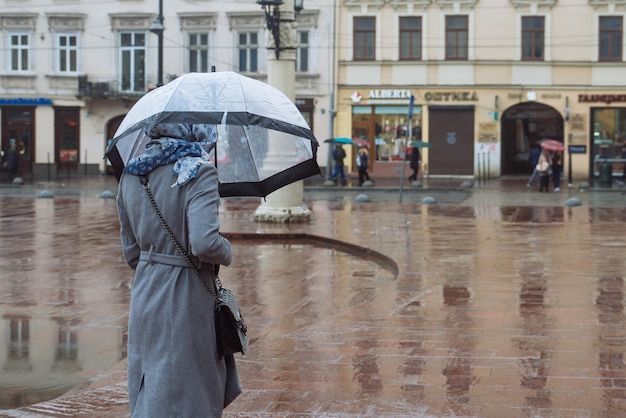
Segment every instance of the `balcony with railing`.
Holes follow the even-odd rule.
[[[88,75],[82,75],[78,77],[78,90],[77,97],[81,98],[102,99],[117,99],[128,98],[132,99],[140,97],[148,91],[148,88],[139,90],[140,89],[130,90],[120,88],[120,83],[118,79],[106,79],[98,78],[97,81],[90,81]]]

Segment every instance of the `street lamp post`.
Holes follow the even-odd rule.
[[[268,83],[281,91],[294,102],[295,100],[295,67],[297,42],[296,37],[296,13],[303,9],[303,0],[256,0],[256,3],[262,6],[265,13],[267,28],[270,35],[267,40],[267,51],[273,51],[273,54],[268,54]],[[288,223],[303,222],[310,220],[311,210],[303,204],[303,182],[300,180],[275,191],[266,197],[257,209],[254,215],[254,220],[261,222]],[[285,151],[278,149],[269,149],[265,164],[270,165],[275,161],[280,162],[280,153]]]
[[[163,24],[164,20],[163,13],[163,0],[159,0],[159,11],[158,15],[151,23],[149,27],[149,31],[156,34],[158,38],[158,65],[157,82],[156,87],[163,86],[163,33],[165,28]]]

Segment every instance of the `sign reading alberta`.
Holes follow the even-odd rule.
[[[410,90],[396,89],[373,89],[375,90],[370,90],[368,98],[371,99],[411,99],[411,94]]]

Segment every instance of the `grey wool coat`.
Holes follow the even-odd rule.
[[[128,336],[128,386],[131,414],[133,418],[220,417],[224,408],[240,394],[241,388],[233,356],[219,357],[217,353],[214,323],[214,300],[198,276],[181,255],[163,228],[138,177],[130,174],[124,174],[120,180],[117,202],[123,252],[127,262],[135,271],[131,294]],[[230,265],[232,256],[230,242],[220,235],[218,213],[219,201],[217,171],[213,165],[205,164],[200,167],[196,178],[184,185],[171,187],[177,178],[170,165],[158,167],[149,174],[149,183],[161,212],[175,235],[190,254],[210,284],[213,280],[212,264]]]

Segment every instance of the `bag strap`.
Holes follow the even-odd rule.
[[[150,187],[148,177],[145,175],[139,177],[143,187],[146,191],[151,202],[152,207],[159,218],[160,222],[167,234],[183,257],[187,261],[209,291],[218,301],[219,298],[218,293],[209,284],[198,268],[193,262],[188,252],[184,248],[180,242],[176,237],[164,218],[157,204]],[[219,263],[214,266],[215,287],[218,290],[222,288],[221,282],[218,276],[219,268]]]

